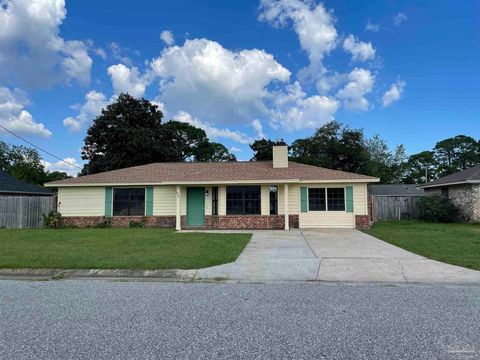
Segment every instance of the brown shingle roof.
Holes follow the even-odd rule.
[[[154,184],[166,182],[170,183],[181,182],[203,182],[260,181],[326,180],[339,181],[352,180],[370,182],[378,180],[373,177],[301,164],[290,161],[288,168],[273,168],[271,161],[248,162],[232,162],[198,163],[193,162],[173,163],[155,163],[127,168],[74,178],[47,183],[48,186],[65,186],[79,184]]]

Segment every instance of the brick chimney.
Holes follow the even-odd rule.
[[[288,146],[285,144],[279,144],[273,146],[273,168],[288,168]]]

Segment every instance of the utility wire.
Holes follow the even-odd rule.
[[[1,128],[11,134],[25,142],[30,145],[47,154],[69,165],[77,168],[81,170],[82,170],[82,168],[73,163],[66,161],[63,159],[49,152],[30,142],[24,138],[10,130],[6,128],[0,124],[0,128]]]

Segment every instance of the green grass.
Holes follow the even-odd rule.
[[[428,223],[416,221],[396,221],[392,222],[380,222],[374,225],[372,229],[364,231],[367,233],[392,244],[428,258],[473,269],[480,270],[480,224],[474,224],[456,223],[446,224]]]
[[[238,256],[250,240],[251,234],[176,233],[169,229],[139,228],[111,228],[109,229],[31,229],[27,230],[5,229],[0,229],[0,268],[18,268],[113,269],[117,268],[130,269],[190,269],[207,267],[235,261]]]

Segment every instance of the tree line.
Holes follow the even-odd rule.
[[[142,98],[138,99],[126,94],[121,94],[114,103],[107,106],[93,121],[87,132],[81,156],[86,162],[79,175],[85,175],[156,162],[213,161],[236,161],[236,157],[224,145],[210,140],[204,130],[187,123],[171,120],[163,123],[163,114],[156,104]],[[398,145],[392,150],[388,147],[387,142],[378,135],[367,138],[362,129],[354,129],[333,120],[320,127],[309,137],[297,139],[289,145],[289,156],[291,161],[379,177],[382,183],[423,183],[473,166],[480,163],[480,141],[468,136],[460,135],[440,141],[430,150],[407,156],[403,145]],[[69,177],[65,172],[48,171],[38,152],[34,149],[23,146],[9,145],[0,141],[0,168],[18,178],[33,184],[40,184]],[[272,146],[280,142],[269,139],[259,139],[250,144],[253,154],[252,161],[272,160]]]

